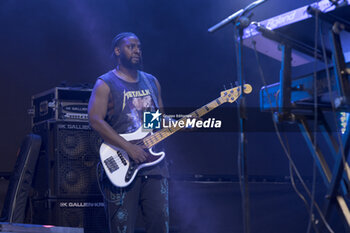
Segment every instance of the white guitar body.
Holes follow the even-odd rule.
[[[166,154],[163,152],[156,153],[152,151],[152,148],[148,149],[149,155],[146,161],[142,163],[138,164],[131,160],[128,155],[123,149],[110,145],[106,143],[102,143],[100,150],[100,159],[108,178],[115,186],[120,187],[125,187],[129,185],[134,179],[138,171],[142,168],[152,166],[162,161]],[[129,141],[136,141],[141,140],[151,133],[147,132],[143,132],[141,127],[136,131],[129,134],[121,134],[120,136]]]

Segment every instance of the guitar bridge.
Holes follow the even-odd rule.
[[[119,167],[117,163],[113,157],[111,156],[109,157],[103,161],[106,166],[110,172],[111,173],[112,173],[118,169],[119,169]]]

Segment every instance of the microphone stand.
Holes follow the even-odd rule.
[[[248,27],[250,23],[250,19],[246,16],[242,16],[236,21],[235,28],[238,32],[238,38],[235,38],[236,42],[239,45],[235,48],[238,49],[237,60],[237,76],[239,84],[241,88],[241,95],[237,103],[239,124],[240,128],[239,133],[239,153],[238,166],[240,167],[239,172],[240,172],[239,177],[241,189],[242,203],[244,233],[250,233],[250,212],[249,191],[248,187],[249,185],[248,181],[247,158],[247,151],[246,126],[247,117],[246,116],[246,98],[243,89],[245,82],[243,74],[243,38],[243,34],[244,28]]]
[[[251,15],[247,17],[246,14],[256,7],[260,5],[267,0],[258,0],[247,6],[247,7],[236,12],[220,22],[208,29],[208,32],[214,32],[218,30],[224,26],[230,23],[235,23],[234,30],[238,30],[238,38],[234,38],[237,44],[236,51],[238,50],[237,59],[237,74],[238,80],[241,90],[241,96],[237,102],[238,110],[238,114],[240,130],[239,141],[239,155],[238,159],[240,187],[241,188],[242,204],[243,219],[244,231],[246,233],[250,233],[250,213],[248,181],[247,160],[247,155],[246,151],[247,147],[246,132],[246,107],[245,94],[243,90],[245,82],[243,74],[243,60],[242,56],[243,44],[243,33],[245,28],[249,26],[250,20]]]

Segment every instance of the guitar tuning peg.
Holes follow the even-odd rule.
[[[224,85],[223,84],[224,90],[226,90],[226,86]]]
[[[238,81],[235,81],[235,85],[238,86],[239,85]]]
[[[231,88],[234,88],[232,82],[230,84]]]

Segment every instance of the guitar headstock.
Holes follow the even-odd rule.
[[[232,88],[221,92],[221,96],[224,100],[225,101],[231,103],[235,102],[241,94],[241,86],[237,86],[239,87]],[[243,92],[246,94],[248,94],[252,92],[252,88],[250,84],[244,84]]]

